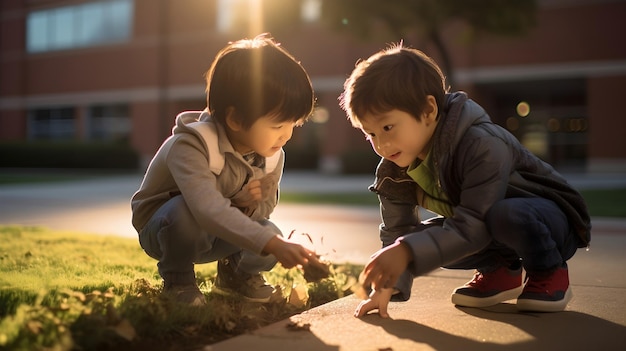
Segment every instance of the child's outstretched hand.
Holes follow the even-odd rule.
[[[408,247],[400,242],[396,242],[388,246],[379,250],[371,256],[362,273],[362,284],[367,287],[370,286],[375,290],[382,289],[388,289],[394,287],[399,277],[406,269],[409,263],[412,259],[412,255]]]
[[[384,318],[388,318],[387,307],[388,303],[393,293],[394,287],[399,277],[407,267],[412,258],[409,248],[400,242],[396,242],[374,253],[361,274],[361,282],[364,287],[372,287],[372,292],[369,297],[360,303],[355,312],[356,317],[364,316],[368,312],[375,309],[379,309],[379,314]]]
[[[378,309],[378,314],[383,318],[389,318],[389,315],[387,311],[388,304],[390,300],[393,293],[394,289],[382,289],[378,290],[372,290],[368,298],[360,302],[355,311],[354,316],[357,317],[361,317],[365,315],[370,311]]]

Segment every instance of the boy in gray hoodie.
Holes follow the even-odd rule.
[[[150,163],[139,190],[131,197],[132,223],[139,235],[140,244],[148,255],[158,260],[158,271],[164,281],[164,293],[171,294],[179,301],[194,305],[205,305],[205,299],[195,283],[194,264],[218,261],[218,273],[213,291],[224,294],[237,294],[251,301],[268,302],[273,292],[273,287],[267,284],[259,272],[270,270],[278,261],[286,268],[307,265],[310,260],[316,260],[314,253],[283,238],[279,229],[268,219],[278,201],[280,181],[284,164],[283,146],[291,138],[294,127],[302,124],[313,111],[314,96],[310,79],[301,65],[284,49],[267,35],[261,35],[254,38],[232,42],[218,53],[206,76],[208,105],[204,111],[184,112],[178,115],[171,136],[166,139]]]

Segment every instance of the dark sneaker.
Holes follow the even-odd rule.
[[[569,286],[568,268],[561,267],[554,271],[546,273],[527,273],[527,281],[522,293],[518,298],[517,303],[518,310],[522,311],[545,312],[554,312],[563,311],[571,299],[573,295]]]
[[[173,299],[181,303],[187,304],[191,306],[203,306],[207,304],[204,296],[195,283],[193,284],[180,285],[170,284],[164,283],[163,294],[165,294],[173,297]]]
[[[221,295],[230,296],[240,296],[249,301],[265,303],[270,301],[275,289],[267,283],[260,273],[252,274],[241,272],[236,272],[228,260],[218,260],[218,273],[212,291]]]
[[[468,282],[463,286],[455,289],[451,297],[452,303],[459,306],[480,308],[495,305],[504,301],[514,299],[522,292],[522,267],[512,270],[506,267],[501,267],[494,271],[482,273],[477,270],[472,280]]]

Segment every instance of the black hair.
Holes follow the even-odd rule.
[[[231,110],[234,117],[246,130],[260,117],[273,114],[277,122],[293,121],[299,123],[304,122],[312,113],[315,101],[312,85],[309,76],[298,61],[270,37],[266,34],[262,34],[252,39],[244,39],[230,43],[217,54],[213,63],[206,75],[207,89],[207,103],[208,109],[213,118],[224,125],[226,117]]]
[[[344,91],[339,98],[341,107],[347,114],[353,126],[359,129],[361,125],[360,120],[366,113],[383,113],[396,109],[408,113],[418,120],[420,120],[428,95],[432,95],[435,99],[438,106],[438,111],[442,112],[446,92],[445,78],[439,66],[429,57],[419,50],[405,47],[400,43],[383,50],[358,63],[350,76],[344,84]]]

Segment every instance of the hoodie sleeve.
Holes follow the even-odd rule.
[[[230,200],[226,198],[219,192],[215,175],[210,170],[206,152],[201,144],[197,142],[196,137],[192,135],[181,135],[172,145],[166,159],[167,165],[189,209],[201,228],[235,245],[249,250],[256,253],[261,253],[268,241],[276,235],[269,226],[263,226],[232,206]]]

